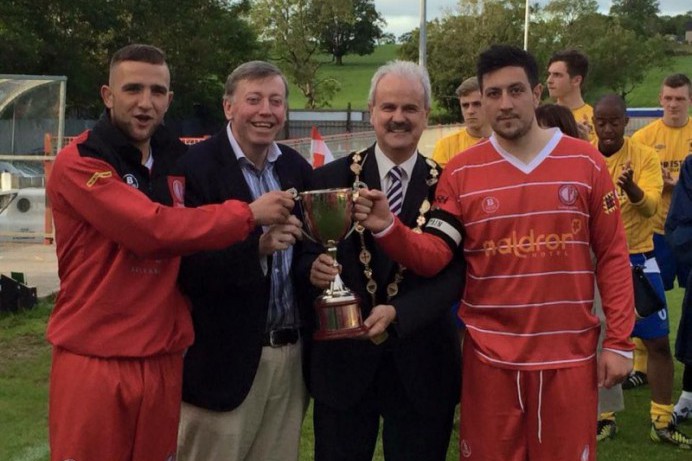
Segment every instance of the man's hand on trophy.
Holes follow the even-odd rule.
[[[329,288],[331,282],[334,281],[341,268],[334,266],[334,261],[332,257],[325,253],[318,256],[313,262],[310,273],[310,282],[316,287],[322,289]]]
[[[354,205],[354,218],[358,221],[367,229],[375,233],[383,231],[393,223],[394,217],[390,210],[386,195],[381,191],[374,189],[367,190],[361,189]]]
[[[269,225],[279,223],[285,223],[291,212],[295,204],[292,194],[287,191],[272,191],[264,194],[253,202],[249,204],[251,210],[255,221],[258,225]]]
[[[364,336],[372,341],[376,344],[383,342],[388,338],[387,328],[396,318],[396,309],[391,305],[380,304],[374,307],[365,321],[364,324],[368,329],[367,333]]]
[[[267,256],[277,251],[286,250],[298,240],[302,239],[302,234],[301,232],[302,224],[299,219],[292,215],[290,215],[284,224],[275,224],[269,227],[267,231],[263,233],[259,240],[259,254],[262,256]]]

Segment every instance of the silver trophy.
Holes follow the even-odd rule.
[[[338,243],[349,236],[354,228],[352,217],[353,199],[354,190],[350,188],[336,188],[301,192],[299,195],[307,237],[326,248],[327,253],[333,258],[335,267],[339,266],[336,260]],[[337,276],[315,301],[314,306],[318,321],[318,327],[313,336],[315,340],[328,340],[350,338],[362,335],[368,331],[363,324],[359,297],[345,286],[341,278]]]

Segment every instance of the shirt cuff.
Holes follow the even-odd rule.
[[[627,351],[619,350],[608,348],[604,348],[604,350],[607,350],[622,356],[628,359],[633,359],[633,351]]]
[[[385,236],[389,234],[393,228],[396,221],[396,218],[394,218],[391,224],[383,230],[377,233],[373,233],[372,235],[376,238],[380,238]]]

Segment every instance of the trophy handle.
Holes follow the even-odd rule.
[[[302,203],[303,198],[299,194],[295,188],[292,188],[288,190],[292,195],[292,197],[296,203],[298,203],[302,212],[303,212],[303,208]],[[319,245],[320,243],[307,232],[306,232],[302,226],[300,229],[301,234],[307,238],[312,242]]]
[[[348,232],[344,235],[343,239],[347,239],[357,227],[358,223],[354,221],[351,226],[351,227]]]
[[[312,242],[316,244],[320,245],[320,242],[315,239],[306,231],[301,227],[300,230],[303,236],[304,236]]]
[[[356,181],[352,186],[353,194],[352,199],[355,204],[356,199],[357,201],[359,190],[362,189],[368,189],[368,185],[361,181]],[[344,239],[348,238],[356,228],[359,223],[352,218],[352,223],[351,227],[348,231],[343,238]],[[333,256],[335,260],[336,258],[335,253]]]

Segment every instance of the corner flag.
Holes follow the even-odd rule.
[[[312,126],[311,135],[311,149],[312,165],[314,169],[334,160],[334,158],[329,148],[324,141],[315,126]]]

